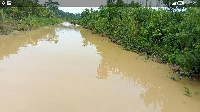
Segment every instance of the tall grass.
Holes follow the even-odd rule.
[[[58,18],[51,18],[39,17],[29,16],[28,18],[23,21],[24,22],[19,23],[19,29],[22,30],[29,30],[37,28],[43,26],[48,25],[52,25],[57,24],[62,22],[62,20]]]

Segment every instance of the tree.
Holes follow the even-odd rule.
[[[192,0],[192,3],[189,4],[189,6],[193,6],[200,7],[200,0]]]
[[[44,6],[46,6],[46,7],[54,10],[54,11],[58,9],[57,5],[59,5],[59,3],[58,2],[54,2],[51,0],[47,0],[49,1],[45,2]]]
[[[135,4],[133,0],[130,4],[127,5],[130,7],[140,7],[141,6],[138,2],[136,3]]]
[[[172,4],[173,3],[181,0],[163,0],[163,3],[169,8],[173,7]]]
[[[124,7],[125,5],[124,1],[122,0],[117,0],[116,5],[118,7]]]
[[[107,0],[106,6],[109,7],[115,7],[117,5],[113,2],[115,2],[115,0]]]
[[[81,18],[83,18],[89,16],[90,13],[89,9],[85,9],[81,14]]]

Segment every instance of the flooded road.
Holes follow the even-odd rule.
[[[0,36],[0,112],[180,112],[200,112],[200,96],[195,96],[194,92],[199,90],[200,83],[184,79],[175,81],[170,79],[170,77],[175,75],[166,65],[160,64],[149,60],[145,60],[144,57],[132,52],[123,50],[121,47],[113,43],[108,39],[91,33],[91,31],[82,28],[78,26],[76,27],[72,26],[67,23],[58,26],[44,27],[34,31],[16,32],[20,35]],[[184,87],[189,88],[192,93],[191,97],[185,96]]]

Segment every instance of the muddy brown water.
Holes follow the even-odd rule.
[[[93,34],[88,30],[83,29],[79,26],[72,26],[68,23],[63,23],[62,25],[45,27],[32,31],[16,32],[20,35],[0,36],[0,112],[200,112],[200,96],[195,96],[194,92],[199,90],[200,83],[184,79],[175,81],[170,79],[170,77],[175,75],[169,68],[167,65],[157,63],[150,60],[145,60],[144,57],[133,52],[122,50],[121,47],[111,42],[108,38]],[[190,88],[191,93],[191,97],[185,96],[184,87]]]

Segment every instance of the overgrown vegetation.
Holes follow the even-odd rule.
[[[199,95],[200,93],[200,91],[196,91],[195,94],[195,95]],[[199,88],[200,90],[200,85]]]
[[[60,10],[56,10],[55,14],[67,21],[69,21],[69,22],[73,20],[77,20],[80,19],[80,15],[81,14],[77,13],[76,14],[68,12],[64,12]]]
[[[20,0],[16,1],[13,1],[14,7],[1,7],[0,10],[0,34],[7,34],[11,32],[13,30],[29,30],[34,29],[40,26],[49,25],[53,25],[62,22],[62,19],[54,12],[58,12],[58,7],[55,5],[58,5],[58,2],[52,2],[52,0],[49,0],[43,5],[38,4],[38,0]]]
[[[139,7],[137,4],[132,7],[129,5],[124,5],[123,0],[119,0],[115,3],[108,2],[107,7],[103,7],[98,11],[94,11],[86,9],[81,14],[81,18],[78,22],[84,27],[93,30],[95,33],[107,36],[114,42],[118,44],[123,46],[124,49],[139,52],[145,53],[150,56],[154,58],[156,57],[156,61],[166,63],[170,63],[175,66],[175,70],[181,75],[187,76],[191,78],[198,77],[200,76],[200,10],[198,7],[188,8],[183,12],[172,12],[165,10],[160,9],[158,10],[154,10],[152,9]],[[127,6],[125,7],[118,7],[120,6]]]

